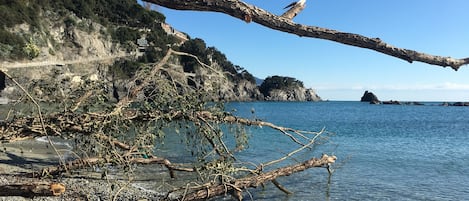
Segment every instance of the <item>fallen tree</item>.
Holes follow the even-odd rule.
[[[31,89],[21,86],[7,71],[3,71],[7,77],[20,88],[27,98],[22,100],[33,105],[32,110],[38,115],[21,115],[13,108],[7,118],[0,122],[1,141],[8,142],[42,136],[46,136],[51,147],[55,146],[50,136],[55,136],[70,140],[73,144],[74,157],[65,158],[56,151],[60,159],[58,165],[15,175],[19,177],[30,177],[40,179],[44,177],[64,177],[76,170],[88,171],[96,167],[120,167],[125,173],[136,165],[158,164],[166,168],[171,178],[177,178],[177,172],[187,172],[206,184],[203,188],[208,188],[212,193],[204,195],[197,185],[175,187],[166,199],[173,199],[174,195],[185,196],[184,200],[196,200],[224,194],[235,189],[236,196],[240,198],[243,190],[267,182],[272,182],[285,193],[291,193],[274,178],[316,167],[328,167],[335,162],[336,156],[324,156],[320,159],[314,158],[303,163],[294,164],[264,173],[265,168],[295,156],[299,152],[309,151],[314,154],[314,147],[328,133],[323,130],[316,132],[284,127],[260,120],[238,117],[224,110],[222,104],[207,103],[203,98],[205,91],[190,90],[190,86],[178,86],[185,80],[177,80],[173,75],[174,65],[167,64],[179,56],[192,57],[203,68],[214,70],[214,66],[202,63],[196,56],[170,49],[157,63],[145,66],[128,82],[134,84],[129,87],[127,96],[112,104],[101,97],[105,96],[102,82],[96,82],[71,93],[62,99],[68,107],[58,112],[43,113],[40,105],[30,93]],[[245,128],[250,126],[271,128],[296,144],[298,148],[278,159],[257,164],[250,168],[236,166],[237,161],[236,153],[247,147],[247,134]],[[153,148],[165,139],[165,128],[173,130],[185,129],[183,133],[177,132],[186,142],[186,148],[194,158],[194,162],[184,164],[171,161],[162,156],[154,154]],[[51,81],[45,87],[52,92],[60,91],[60,86]],[[224,136],[229,135],[233,136],[235,143],[226,144]],[[30,188],[20,188],[25,184],[18,184],[16,192],[23,190],[27,196]],[[87,107],[96,104],[104,106],[90,112]],[[184,193],[180,194],[180,189],[185,189]],[[184,79],[191,79],[188,74]],[[236,129],[226,129],[232,126]],[[186,183],[192,184],[191,180]]]

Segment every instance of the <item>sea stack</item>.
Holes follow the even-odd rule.
[[[380,102],[376,95],[371,92],[367,91],[365,91],[360,101],[363,102],[369,102],[371,104],[380,104]]]

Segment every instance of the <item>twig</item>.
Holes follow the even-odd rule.
[[[276,179],[273,179],[272,182],[275,186],[283,192],[290,195],[290,194],[294,194],[293,193],[280,184]]]
[[[118,196],[121,192],[123,190],[126,188],[127,188],[128,184],[129,183],[126,184],[119,188],[119,189],[114,195],[113,199],[111,200],[116,201],[118,197]]]
[[[79,98],[75,104],[75,105],[71,110],[72,112],[76,111],[84,100],[88,98],[94,93],[96,92],[92,90],[89,91]]]
[[[264,166],[268,166],[282,161],[288,158],[304,149],[308,147],[309,147],[314,144],[317,137],[325,131],[323,130],[322,130],[314,137],[313,137],[309,143],[289,153],[283,157],[276,160],[271,161],[264,164]]]
[[[230,157],[235,158],[234,156],[229,150],[223,141],[220,136],[217,135],[218,140],[222,145],[225,151]],[[198,118],[206,124],[212,131],[212,132],[216,133],[217,132],[212,125],[207,122],[203,117],[199,116]],[[224,154],[221,153],[221,151],[219,151],[215,143],[209,137],[205,135],[206,139],[209,140],[212,145],[216,150],[218,154],[223,156]]]

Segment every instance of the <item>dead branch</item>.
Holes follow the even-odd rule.
[[[132,148],[131,146],[122,142],[105,135],[101,133],[97,134],[96,133],[95,137],[104,141],[108,141],[111,145],[116,146],[124,150],[131,150]]]
[[[348,33],[320,27],[303,25],[295,23],[287,18],[275,15],[262,9],[239,0],[151,0],[143,0],[155,4],[165,7],[178,10],[210,11],[223,13],[248,22],[252,21],[269,28],[283,32],[295,34],[299,36],[329,40],[344,44],[373,50],[391,56],[402,59],[409,62],[418,61],[433,65],[445,67],[449,66],[456,71],[463,65],[469,64],[469,58],[457,59],[449,57],[439,56],[423,53],[408,49],[400,48],[391,45],[384,42],[378,38],[370,38],[358,34]]]
[[[73,112],[77,110],[82,103],[84,101],[90,97],[92,95],[94,94],[92,93],[96,93],[96,92],[92,90],[87,92],[77,100],[74,106],[71,110]]]
[[[293,194],[293,192],[292,192],[287,189],[282,185],[275,179],[273,179],[272,182],[277,188],[286,194]]]
[[[115,108],[113,112],[109,114],[112,115],[119,114],[123,108],[129,105],[137,95],[140,92],[147,86],[159,70],[166,64],[170,57],[172,53],[172,49],[169,49],[165,56],[154,66],[149,75],[145,76],[145,78],[140,85],[136,86],[135,88],[130,91],[129,95],[126,96],[117,103]],[[135,82],[137,78],[132,82],[136,83]]]
[[[268,172],[253,176],[243,177],[245,178],[236,179],[231,182],[227,184],[215,184],[185,195],[180,195],[175,198],[167,198],[167,200],[180,200],[184,196],[184,200],[188,201],[193,200],[200,200],[209,198],[227,193],[234,193],[240,195],[238,191],[250,188],[257,187],[262,184],[267,182],[272,181],[279,177],[283,176],[287,176],[310,168],[319,167],[325,167],[329,164],[335,162],[336,156],[330,156],[324,155],[321,159],[313,158],[302,163],[297,164],[276,169]]]
[[[34,177],[55,176],[59,175],[68,171],[86,168],[101,164],[108,163],[112,163],[112,161],[103,158],[97,157],[92,157],[88,158],[82,158],[67,162],[65,165],[61,165],[50,167],[45,168],[39,171],[21,174],[21,176],[30,177]],[[173,164],[168,160],[164,158],[158,157],[153,157],[147,158],[132,158],[128,159],[129,163],[146,165],[144,164],[160,164],[165,166],[170,172],[170,175],[173,179],[175,176],[174,171],[179,171],[192,172],[195,170],[192,168],[180,167],[177,165]]]
[[[0,196],[20,196],[25,197],[46,196],[58,196],[65,192],[65,187],[63,184],[57,183],[30,183],[26,184],[13,184],[0,186]]]
[[[322,132],[318,133],[313,139],[311,139],[309,143],[287,154],[283,157],[263,164],[263,166],[267,166],[280,162],[289,158],[295,154],[306,148],[310,147],[311,146],[315,143],[316,143],[316,139]]]

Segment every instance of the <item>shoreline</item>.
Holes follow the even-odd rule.
[[[117,200],[157,200],[163,198],[164,193],[145,188],[153,181],[137,180],[127,177],[118,170],[114,173],[110,173],[105,179],[102,179],[102,172],[96,171],[97,169],[91,170],[89,168],[78,171],[73,171],[65,176],[54,179],[47,178],[30,178],[19,176],[18,173],[25,173],[51,166],[55,166],[59,164],[58,157],[53,149],[45,142],[35,139],[30,139],[9,143],[0,143],[0,185],[25,184],[51,182],[57,182],[65,185],[66,191],[59,196],[41,196],[30,198],[18,196],[0,196],[0,200],[40,200],[47,201],[70,200],[112,200],[117,196]],[[70,151],[65,144],[56,144],[56,148],[66,155]]]

